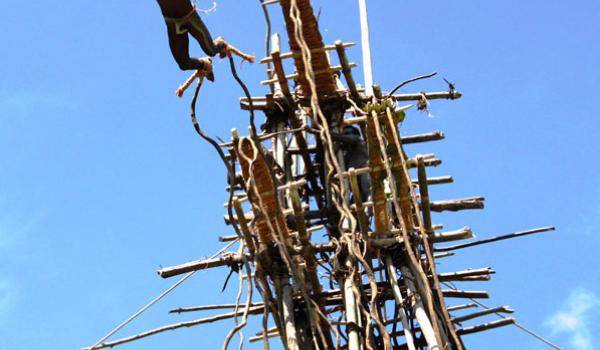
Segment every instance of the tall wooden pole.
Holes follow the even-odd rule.
[[[367,7],[366,0],[359,0],[360,23],[361,27],[361,37],[363,65],[365,92],[368,97],[373,96],[373,77],[371,55],[370,40],[368,18]]]

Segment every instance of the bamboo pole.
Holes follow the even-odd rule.
[[[279,88],[282,94],[287,98],[291,98],[288,82],[285,77],[286,77],[280,55],[280,37],[278,33],[274,33],[272,37],[272,42],[273,48],[271,53],[273,60],[273,65],[276,76],[276,80],[278,84],[276,84],[275,89]]]
[[[346,329],[348,340],[348,350],[360,350],[361,346],[358,328],[358,316],[357,303],[352,286],[352,275],[348,275],[343,278],[341,285],[343,285],[344,305],[346,315],[346,319],[348,323]],[[347,258],[345,264],[348,269],[352,269],[352,262]]]
[[[363,67],[365,87],[365,92],[367,97],[371,98],[373,95],[373,78],[370,41],[369,28],[367,7],[366,0],[359,0],[360,25],[361,29],[361,40],[363,63]]]
[[[297,334],[296,326],[294,320],[294,308],[292,300],[292,290],[286,278],[282,276],[280,278],[280,282],[282,285],[281,295],[282,313],[282,318],[284,322],[285,328],[285,332],[286,350],[300,350]]]
[[[440,284],[432,251],[432,245],[434,244],[429,242],[429,235],[434,232],[432,227],[431,216],[429,205],[429,195],[427,181],[427,177],[423,156],[417,156],[418,167],[419,193],[421,197],[422,216],[423,220],[418,223],[423,226],[420,231],[424,249],[427,259],[426,264],[432,276],[432,284],[431,288],[435,295],[441,316],[440,322],[445,323],[447,335],[456,348],[462,350],[463,348],[460,338],[457,335],[446,307],[445,301],[443,295],[440,290]],[[443,341],[446,341],[446,337],[442,337]],[[390,114],[389,108],[387,113]],[[445,329],[440,327],[442,331]],[[444,343],[444,347],[448,344]]]
[[[429,349],[440,349],[435,332],[425,310],[418,292],[413,282],[414,278],[409,268],[405,266],[401,266],[400,269],[405,278],[403,279],[408,291],[408,299],[413,310],[413,312],[421,328],[421,331],[426,340]]]
[[[400,318],[404,333],[406,343],[409,350],[415,350],[414,340],[411,332],[407,314],[404,308],[405,303],[398,285],[396,273],[391,257],[389,255],[385,257],[385,264],[387,268],[388,274],[388,278],[390,282],[392,288],[392,292],[398,308]]]

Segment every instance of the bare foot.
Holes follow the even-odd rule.
[[[201,72],[202,75],[206,77],[209,81],[214,82],[214,75],[212,67],[212,61],[210,57],[205,57],[200,59],[203,63],[203,68]]]

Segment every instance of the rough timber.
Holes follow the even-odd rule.
[[[435,201],[430,198],[429,186],[451,183],[453,177],[427,177],[427,167],[442,163],[432,155],[407,156],[403,144],[442,140],[443,132],[400,137],[399,128],[409,105],[399,106],[399,101],[417,101],[419,109],[426,109],[428,99],[458,99],[462,95],[451,86],[448,91],[407,94],[385,94],[377,85],[362,89],[356,82],[345,51],[354,44],[338,42],[325,46],[309,0],[262,1],[264,9],[281,7],[291,50],[283,53],[278,33],[273,35],[271,49],[261,62],[267,66],[267,81],[272,92],[262,97],[244,97],[239,101],[243,110],[265,112],[264,134],[243,136],[233,129],[231,141],[223,144],[236,175],[227,188],[231,192],[226,223],[234,226],[239,236],[221,237],[222,241],[239,241],[243,249],[213,258],[161,269],[158,273],[163,279],[208,268],[229,267],[251,280],[262,300],[240,305],[235,311],[193,321],[167,326],[131,337],[98,345],[95,349],[116,345],[168,330],[243,316],[262,315],[264,327],[250,341],[272,342],[277,336],[286,349],[463,349],[462,336],[514,323],[514,318],[501,318],[495,321],[477,322],[477,318],[491,314],[504,314],[514,312],[505,306],[464,313],[475,303],[447,306],[450,300],[488,298],[486,291],[456,290],[451,283],[489,280],[494,271],[490,267],[446,272],[437,271],[436,259],[450,257],[462,248],[554,229],[549,227],[466,243],[447,243],[474,238],[469,227],[443,233],[432,221],[431,212],[483,209],[483,197]],[[358,169],[345,167],[343,151],[337,138],[345,124],[360,127],[369,155],[368,164]],[[369,174],[371,181],[371,198],[362,198],[358,178]],[[205,310],[234,309],[236,304],[175,309],[177,313]],[[294,73],[285,71],[293,63]],[[330,283],[323,285],[323,274]],[[315,239],[324,233],[326,240]]]

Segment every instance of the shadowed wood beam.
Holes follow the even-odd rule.
[[[446,297],[451,298],[475,298],[473,299],[480,298],[485,299],[489,298],[489,294],[485,291],[472,291],[452,290],[442,290],[442,294]]]
[[[434,201],[430,203],[430,207],[431,211],[439,212],[446,211],[455,211],[477,209],[484,209],[484,197],[469,197],[471,198],[458,199],[439,201]]]

